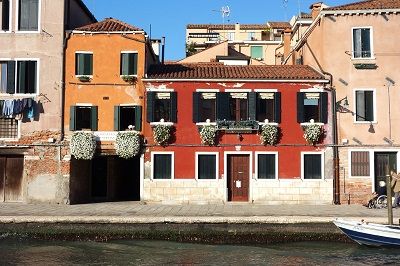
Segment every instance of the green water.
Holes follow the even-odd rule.
[[[349,244],[318,242],[307,242],[262,246],[214,245],[191,244],[160,241],[128,241],[124,240],[108,242],[69,242],[55,241],[17,240],[2,239],[0,243],[0,265],[166,265],[293,265],[400,265],[400,251],[396,249],[362,247],[355,244]]]

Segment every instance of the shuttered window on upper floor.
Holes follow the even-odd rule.
[[[142,117],[141,118],[142,112],[142,107],[140,106],[115,106],[114,109],[114,130],[116,131],[120,131],[131,130],[141,131]]]
[[[3,31],[9,31],[10,29],[10,4],[9,0],[0,0],[0,30]]]
[[[18,5],[18,30],[21,31],[38,31],[39,21],[39,0],[19,0]]]
[[[93,53],[89,52],[77,52],[75,55],[75,75],[80,76],[92,76],[93,74]]]
[[[15,61],[0,61],[0,93],[4,93],[13,94],[17,93],[20,94],[33,94],[37,92],[38,68],[38,62],[33,60],[32,61],[22,60]],[[17,73],[17,75],[14,74]]]
[[[122,52],[121,55],[120,71],[120,75],[125,76],[130,76],[137,75],[138,54],[137,52],[136,52]]]
[[[71,106],[70,109],[70,131],[86,130],[97,131],[98,127],[98,107],[96,106]]]
[[[166,122],[170,122],[177,123],[177,92],[155,92],[151,91],[147,93],[147,122],[160,122],[162,118]]]
[[[297,92],[297,119],[298,123],[310,122],[312,119],[315,122],[323,123],[327,123],[328,119],[328,92]]]
[[[369,151],[352,151],[351,154],[351,176],[370,176],[370,160]]]

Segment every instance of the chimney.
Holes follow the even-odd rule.
[[[291,38],[292,30],[290,28],[286,28],[283,32],[284,36],[283,35],[284,51],[284,61],[288,57],[291,51]]]
[[[241,24],[237,23],[235,25],[235,39],[238,39],[240,35],[240,25]]]
[[[319,14],[322,8],[322,4],[323,4],[322,2],[318,2],[316,3],[315,3],[310,6],[312,19],[315,20],[315,19]]]

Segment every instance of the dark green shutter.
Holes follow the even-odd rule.
[[[320,116],[319,118],[321,123],[325,123],[325,125],[328,121],[328,94],[327,92],[323,92],[321,93],[320,94],[320,98],[321,102],[320,109]]]
[[[15,61],[8,61],[7,64],[7,93],[12,94],[16,93],[15,92]]]
[[[93,75],[93,54],[85,54],[84,57],[84,71],[83,75]]]
[[[26,64],[26,93],[35,93],[36,91],[36,82],[37,74],[36,76],[37,70],[37,65],[36,61],[27,61]]]
[[[137,53],[133,53],[132,55],[133,57],[133,75],[137,75],[138,67],[138,55]]]
[[[142,130],[142,106],[135,106],[135,130],[140,131]]]
[[[257,154],[258,166],[258,179],[275,179],[276,170],[275,167],[275,155],[273,154],[259,154],[258,156]]]
[[[76,118],[75,120],[76,112],[76,106],[70,106],[70,120],[69,125],[70,131],[75,131],[76,129]]]
[[[193,122],[195,123],[200,122],[200,113],[199,106],[201,99],[201,93],[199,92],[193,92]]]
[[[155,154],[153,160],[154,158],[153,165],[154,173],[153,178],[156,179],[171,179],[172,173],[171,169],[172,157],[170,154]]]
[[[170,122],[176,123],[177,121],[177,92],[171,92],[170,95],[170,102],[171,106],[170,110],[171,110],[170,118]]]
[[[120,131],[120,106],[114,106],[114,131]]]
[[[304,179],[320,179],[322,178],[321,159],[321,155],[317,154],[308,154],[304,155]]]
[[[217,93],[217,120],[229,120],[229,98],[230,94],[225,92],[221,92],[223,93]]]
[[[257,93],[255,92],[252,92],[248,93],[248,115],[250,120],[256,120],[257,104]]]
[[[17,64],[17,93],[26,93],[26,92],[27,82],[26,84],[27,78],[26,79],[27,74],[27,62],[25,61],[18,61]]]
[[[91,130],[93,131],[97,131],[98,129],[98,107],[96,106],[92,106],[91,109]]]
[[[276,92],[274,95],[274,122],[277,123],[281,123],[281,92]]]
[[[148,92],[146,93],[147,99],[147,107],[146,105],[147,121],[148,123],[153,122],[154,122],[154,102],[156,93],[154,92]]]
[[[304,121],[304,99],[305,93],[301,92],[298,92],[297,95],[297,122],[299,123],[303,123]]]
[[[216,156],[214,155],[198,155],[198,170],[197,168],[198,174],[198,179],[216,179]]]
[[[364,121],[374,121],[374,114],[373,97],[373,91],[364,91],[365,109],[365,117]]]
[[[3,0],[2,9],[2,26],[1,30],[8,31],[9,29],[9,17],[10,15],[9,0]]]

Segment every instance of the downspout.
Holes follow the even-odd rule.
[[[277,50],[283,47],[284,46],[282,41],[275,49],[275,66],[277,62],[276,63],[277,58],[276,60],[277,56],[276,58],[277,52]],[[280,63],[282,64],[282,59]]]
[[[322,73],[329,76],[329,82],[331,94],[331,101],[332,123],[332,127],[333,149],[333,168],[334,172],[333,187],[333,195],[334,193],[333,201],[335,205],[340,205],[340,186],[339,163],[338,140],[338,133],[336,105],[336,90],[333,86],[333,76],[331,73],[321,70]]]

